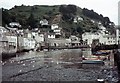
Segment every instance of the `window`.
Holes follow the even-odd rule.
[[[118,41],[118,45],[120,42],[120,41]]]
[[[106,42],[103,43],[106,44]]]
[[[89,39],[84,40],[87,42],[88,40]]]

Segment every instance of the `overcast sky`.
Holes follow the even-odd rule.
[[[117,26],[118,22],[118,3],[120,0],[0,0],[0,8],[2,7],[8,9],[12,8],[13,7],[15,6],[13,5],[22,5],[20,4],[29,5],[54,5],[69,4],[73,4],[78,6],[82,8],[85,8],[83,7],[90,9],[92,9],[96,12],[103,15],[104,16],[105,16],[109,17],[111,21],[115,23]]]

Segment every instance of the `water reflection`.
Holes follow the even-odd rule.
[[[47,55],[43,57],[46,59],[44,59],[46,63],[47,61],[49,64],[49,60],[48,62],[49,59],[51,63],[52,61],[52,65],[54,63],[58,65],[59,64],[61,66],[67,67],[74,66],[78,66],[76,65],[82,66],[78,64],[81,64],[82,60],[82,58],[81,60],[82,54],[81,49],[71,49],[67,50],[60,50],[49,52],[44,53]]]
[[[34,76],[38,76],[41,75],[41,77],[44,77],[45,74],[46,80],[47,80],[50,78],[46,76],[49,76],[57,79],[58,78],[60,77],[60,80],[64,80],[62,79],[69,80],[86,80],[93,80],[97,79],[97,76],[102,76],[100,77],[104,78],[103,75],[106,76],[107,76],[107,74],[101,73],[101,69],[102,71],[104,67],[102,66],[96,65],[98,66],[91,64],[83,64],[82,66],[81,62],[83,62],[82,60],[82,56],[87,57],[92,57],[91,52],[91,51],[89,48],[85,49],[69,49],[61,50],[47,51],[35,52],[31,52],[21,53],[16,56],[17,57],[12,58],[7,61],[6,61],[2,64],[4,69],[3,74],[4,76],[2,77],[15,76],[22,74],[20,73],[25,74],[20,76],[29,76],[25,79],[32,77],[33,80],[33,74]],[[14,79],[20,78],[22,81],[23,79],[18,76],[18,77]],[[104,72],[108,72],[107,70]],[[34,77],[35,79],[37,78],[35,77]],[[39,76],[38,79],[40,78]],[[74,77],[71,77],[72,76]],[[75,79],[74,78],[75,76]]]
[[[86,58],[90,58],[92,55],[91,48],[86,48],[82,50],[82,57]]]
[[[19,61],[18,62],[20,63],[24,61],[24,63],[21,63],[25,66],[26,66],[28,62],[30,64],[34,64],[33,68],[35,65],[46,65],[54,67],[59,65],[59,66],[67,68],[72,67],[77,67],[77,68],[81,67],[82,60],[82,56],[87,57],[89,57],[91,54],[91,50],[89,49],[81,49],[83,50],[79,49],[65,49],[61,50],[48,51],[34,52],[29,52],[17,54],[16,57],[15,57],[9,60]]]

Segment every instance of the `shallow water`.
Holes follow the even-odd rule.
[[[67,49],[63,50],[56,50],[50,51],[32,52],[34,51],[23,53],[17,54],[17,56],[7,60],[3,62],[2,61],[3,69],[2,74],[3,76],[3,80],[22,81],[29,81],[33,80],[36,81],[36,80],[41,81],[50,80],[55,81],[55,80],[57,81],[62,80],[60,81],[65,81],[88,80],[97,80],[97,78],[98,76],[102,78],[106,78],[107,77],[106,74],[102,73],[101,72],[103,66],[99,65],[86,65],[88,64],[81,65],[82,60],[81,58],[84,54],[84,57],[89,57],[91,54],[90,49],[87,49],[83,51],[80,50],[82,49]]]

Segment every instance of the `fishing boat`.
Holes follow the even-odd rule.
[[[99,60],[84,60],[83,59],[82,64],[102,64],[103,66],[104,62],[105,61]]]
[[[110,54],[110,53],[109,49],[108,51],[106,50],[99,50],[101,51],[94,52],[93,55],[106,55]]]

